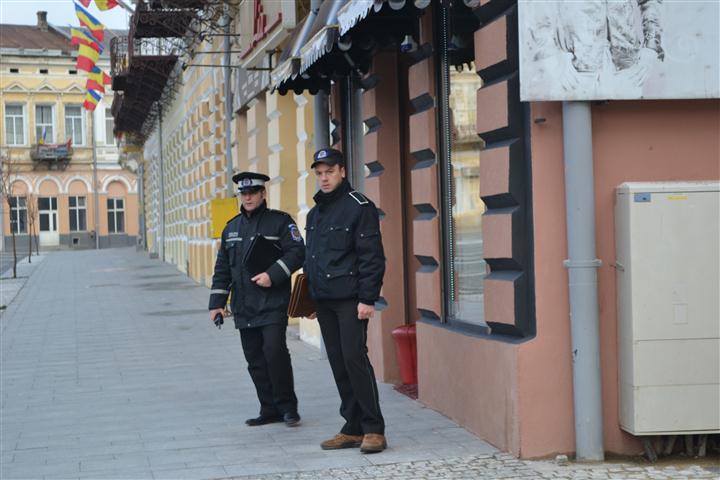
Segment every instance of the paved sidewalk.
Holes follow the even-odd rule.
[[[172,267],[127,248],[96,251],[51,252],[35,265],[33,274],[5,311],[0,312],[0,479],[196,479],[241,478],[343,480],[397,479],[564,478],[582,479],[607,478],[718,478],[719,470],[692,465],[656,467],[630,464],[557,465],[553,462],[523,462],[499,451],[439,414],[381,384],[380,398],[388,426],[389,450],[377,455],[363,455],[356,450],[322,451],[318,442],[336,433],[340,426],[339,401],[327,362],[317,350],[295,339],[289,339],[303,424],[291,430],[280,424],[252,428],[244,426],[244,419],[256,415],[259,406],[246,369],[237,332],[227,327],[220,331],[211,326],[206,311],[208,292]]]
[[[339,401],[327,360],[322,359],[318,350],[294,339],[290,343],[303,425],[292,430],[280,424],[252,428],[244,426],[244,420],[257,414],[258,404],[242,355],[238,334],[233,328],[214,329],[206,316],[208,291],[174,269],[129,248],[95,251],[55,252],[48,254],[0,319],[2,359],[1,478],[112,478],[204,479],[292,471],[358,467],[418,460],[436,460],[448,455],[491,454],[495,449],[441,415],[396,392],[388,385],[381,385],[381,400],[388,426],[390,449],[378,455],[364,456],[356,450],[322,452],[318,443],[340,430]]]
[[[17,277],[12,279],[12,263],[9,268],[0,274],[0,308],[4,308],[8,306],[23,287],[32,274],[32,273],[44,259],[47,254],[45,251],[39,255],[33,255],[29,263],[27,258],[18,259],[17,270]]]

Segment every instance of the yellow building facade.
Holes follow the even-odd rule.
[[[3,213],[2,232],[4,248],[8,250],[13,229],[20,245],[32,229],[42,247],[94,248],[97,242],[101,248],[135,244],[138,231],[137,181],[134,174],[121,166],[121,158],[113,136],[113,120],[110,110],[112,95],[110,89],[93,113],[83,109],[86,75],[75,67],[75,48],[71,45],[67,30],[47,25],[43,12],[39,12],[38,26],[2,25],[4,33],[0,47],[0,148],[4,172],[12,174],[9,179],[11,206],[3,199],[2,205]],[[109,58],[102,55],[97,65],[105,71],[109,71]],[[93,173],[93,143],[97,161],[97,171]]]

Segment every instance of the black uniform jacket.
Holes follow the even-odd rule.
[[[378,210],[372,202],[359,192],[354,191],[347,181],[343,180],[342,184],[335,190],[329,193],[318,192],[315,196],[316,206],[311,209],[307,218],[306,234],[307,248],[304,271],[309,281],[310,294],[315,300],[356,299],[365,304],[372,305],[379,299],[385,268],[385,258],[380,233]]]
[[[226,305],[228,296],[232,290],[231,306],[234,316],[236,328],[258,327],[273,324],[287,324],[287,310],[290,293],[290,275],[302,265],[305,254],[304,242],[293,219],[285,212],[269,209],[264,202],[249,215],[242,209],[241,213],[229,221],[223,231],[221,244],[216,261],[209,304],[209,309],[222,308]],[[267,270],[273,285],[268,288],[258,286],[249,279],[253,278],[243,265],[244,254],[256,234],[261,234],[268,239],[277,243],[283,249],[283,256]]]

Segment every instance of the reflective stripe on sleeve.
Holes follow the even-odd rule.
[[[291,275],[291,273],[289,269],[285,263],[280,259],[279,259],[275,262],[278,263],[288,276],[289,278]]]
[[[213,294],[221,294],[228,295],[230,292],[228,290],[216,289],[212,289],[210,293]]]

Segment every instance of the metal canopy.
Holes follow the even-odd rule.
[[[326,0],[316,14],[310,14],[303,23],[294,30],[289,43],[281,55],[279,65],[271,74],[271,85],[283,95],[291,89],[297,93],[307,90],[314,94],[319,90],[329,91],[331,78],[347,75],[354,72],[363,74],[369,69],[373,48],[400,41],[404,35],[410,33],[419,13],[430,4],[430,0]]]

